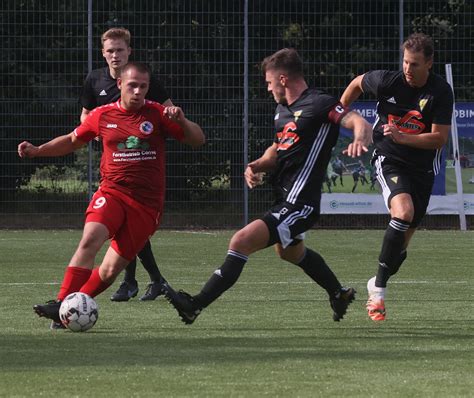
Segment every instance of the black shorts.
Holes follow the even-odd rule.
[[[314,205],[292,204],[284,201],[274,204],[260,219],[265,222],[269,230],[270,238],[268,244],[270,246],[279,243],[285,248],[289,246],[293,246],[301,242],[305,237],[304,233],[314,225],[319,218],[320,208],[319,204]]]
[[[410,226],[417,227],[426,213],[430,198],[434,181],[434,176],[429,174],[415,173],[389,161],[385,156],[380,155],[373,157],[372,162],[375,167],[377,179],[381,186],[384,200],[388,209],[390,209],[390,200],[396,195],[402,193],[410,194],[414,207],[414,216]]]

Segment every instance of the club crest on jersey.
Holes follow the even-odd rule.
[[[147,121],[141,123],[140,128],[139,128],[142,133],[146,135],[148,135],[152,133],[153,131],[153,125],[151,122]]]
[[[395,124],[400,132],[407,134],[419,134],[423,132],[426,126],[421,120],[423,117],[421,113],[412,109],[403,116],[388,114],[388,124]]]
[[[304,110],[301,110],[294,112],[295,121],[296,123],[301,115],[302,115],[303,111]]]
[[[428,101],[428,99],[421,99],[419,102],[419,106],[421,111],[423,111],[423,110],[426,105]]]

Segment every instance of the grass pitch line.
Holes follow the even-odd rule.
[[[405,281],[390,281],[390,284],[400,284],[413,285],[424,284],[443,285],[447,284],[452,285],[465,285],[469,283],[466,281],[430,281],[422,280],[418,281],[414,280],[409,280]],[[297,285],[308,284],[315,284],[311,281],[264,281],[260,282],[239,282],[240,285],[286,285],[293,284]],[[42,286],[60,285],[60,282],[1,282],[0,286]],[[173,284],[195,285],[201,282],[189,281],[184,281],[176,280]],[[361,280],[357,281],[349,281],[345,282],[346,285],[357,284],[363,284],[368,282],[365,280]]]

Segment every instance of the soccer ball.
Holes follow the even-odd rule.
[[[69,329],[74,332],[83,332],[92,328],[98,320],[98,306],[94,299],[85,293],[76,292],[70,294],[62,301],[59,312],[61,322]]]

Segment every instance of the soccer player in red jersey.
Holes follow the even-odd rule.
[[[122,70],[118,82],[122,97],[117,102],[94,109],[84,122],[71,133],[56,138],[40,146],[36,146],[26,141],[19,144],[18,149],[19,156],[24,158],[62,156],[71,153],[99,136],[104,148],[101,163],[101,182],[86,211],[86,218],[82,238],[66,270],[62,284],[56,299],[34,307],[36,314],[53,320],[53,325],[60,323],[59,314],[60,303],[70,293],[79,291],[94,297],[109,287],[117,276],[137,254],[157,228],[162,214],[165,192],[165,137],[171,137],[191,146],[198,147],[206,141],[200,126],[186,118],[181,108],[174,106],[166,107],[145,99],[150,79],[150,71],[146,65],[139,63],[128,63]],[[109,238],[111,243],[99,267],[93,268],[96,254]]]
[[[120,91],[117,85],[117,79],[123,66],[127,64],[132,51],[130,46],[131,36],[129,29],[113,27],[101,35],[102,54],[108,66],[93,70],[88,74],[83,86],[80,101],[82,108],[80,119],[82,123],[91,111],[100,106],[115,102],[120,98]],[[145,245],[138,254],[139,259],[149,275],[150,282],[140,300],[153,300],[164,293],[162,287],[165,280],[159,269],[152,251],[150,240]],[[138,294],[139,287],[136,278],[136,270],[137,262],[134,258],[124,271],[124,278],[116,292],[111,295],[111,301],[127,301]],[[150,80],[149,89],[145,97],[146,99],[157,102],[165,106],[174,106],[165,89],[158,79],[152,74]]]

